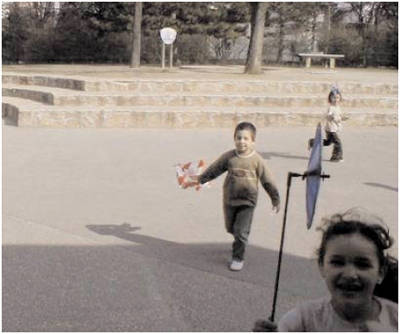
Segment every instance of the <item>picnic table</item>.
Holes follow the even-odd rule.
[[[340,54],[325,54],[321,52],[322,53],[299,53],[298,56],[305,58],[305,64],[306,68],[312,67],[311,66],[311,59],[314,58],[318,58],[329,59],[329,67],[332,69],[336,68],[335,67],[335,63],[336,59],[340,58],[344,58],[344,55]]]

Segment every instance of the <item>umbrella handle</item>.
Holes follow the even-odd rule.
[[[277,270],[276,274],[274,292],[272,309],[271,314],[269,318],[269,320],[273,322],[274,320],[275,312],[279,282],[281,264],[284,241],[285,230],[286,226],[286,221],[288,205],[289,197],[291,182],[292,177],[300,177],[303,175],[298,173],[289,172],[287,178],[287,188],[285,205],[283,221],[281,237],[279,253],[278,258]]]
[[[320,172],[322,171],[315,171],[311,172],[303,172],[305,173],[299,176],[302,176],[302,180],[309,176],[318,176],[322,179],[324,180],[326,178],[330,178],[330,175],[322,173]],[[295,174],[296,174],[297,177],[297,173],[292,173]]]
[[[302,177],[303,179],[307,177],[307,173],[302,174],[291,172],[289,172],[287,178],[287,188],[285,206],[284,212],[282,229],[281,236],[280,246],[278,258],[277,270],[276,274],[274,292],[272,308],[271,314],[269,320],[273,322],[274,320],[277,296],[279,285],[280,270],[281,266],[284,241],[286,225],[287,212],[290,192],[291,182],[292,177]],[[320,176],[322,179],[326,178],[330,178],[330,175],[322,173]]]
[[[324,182],[325,177],[326,178],[330,178],[330,175],[322,173],[320,176]]]

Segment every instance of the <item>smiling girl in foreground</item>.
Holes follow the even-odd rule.
[[[375,286],[381,283],[384,277],[388,258],[383,251],[390,247],[393,242],[382,222],[378,217],[373,216],[358,208],[353,208],[342,214],[337,214],[327,219],[323,231],[322,241],[318,253],[318,260],[320,271],[330,293],[329,297],[303,303],[283,316],[277,327],[274,323],[267,321],[257,321],[253,331],[317,331],[332,332],[355,331],[377,331],[382,332],[397,331],[398,321],[397,304],[374,295]],[[397,290],[393,286],[393,295]]]

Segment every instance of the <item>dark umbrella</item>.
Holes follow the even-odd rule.
[[[313,219],[315,211],[316,204],[319,191],[321,177],[328,177],[325,175],[321,175],[322,168],[321,164],[322,150],[322,141],[321,124],[319,123],[317,127],[313,144],[312,150],[310,156],[307,170],[303,176],[303,180],[306,176],[306,201],[307,223],[307,228],[310,229]]]

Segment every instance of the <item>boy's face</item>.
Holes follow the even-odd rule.
[[[236,149],[239,154],[242,154],[246,155],[251,153],[254,149],[255,142],[253,138],[252,132],[249,130],[243,129],[245,130],[238,130],[236,133],[234,138]]]

